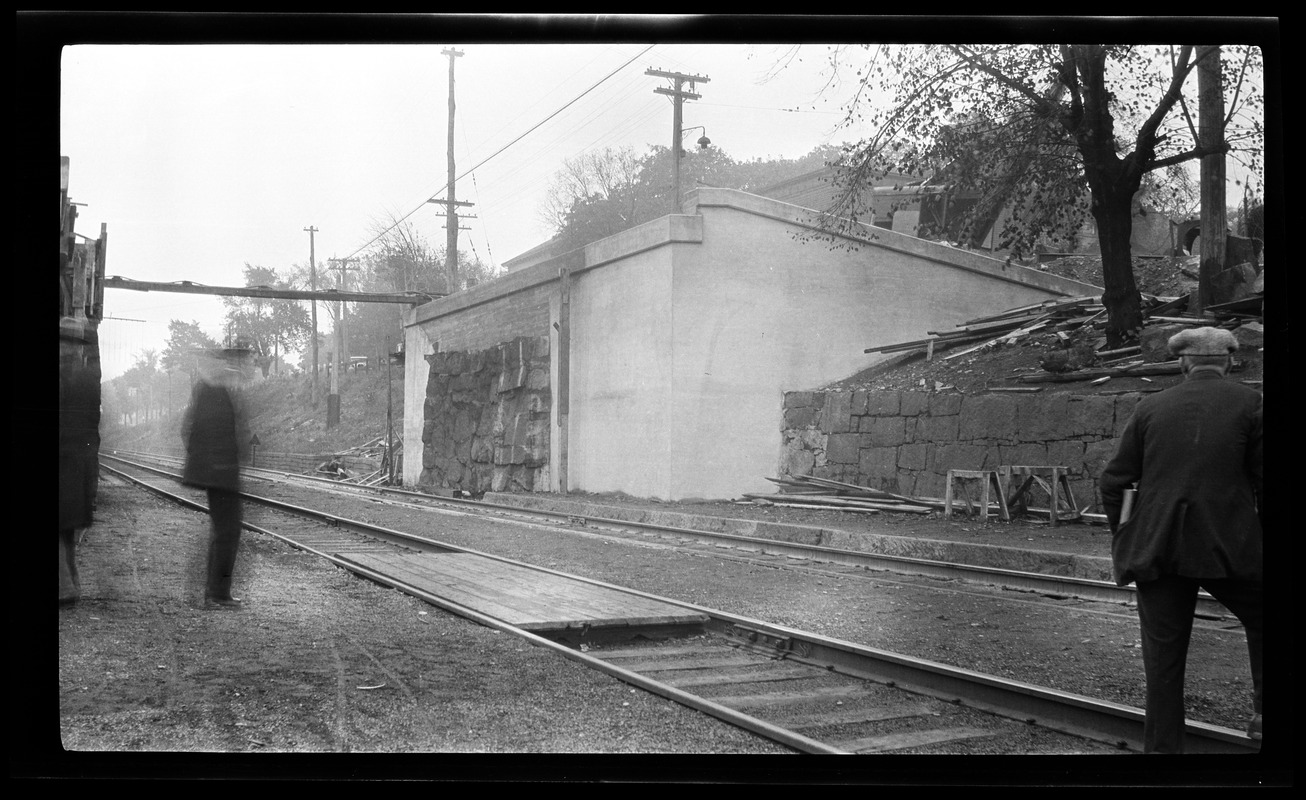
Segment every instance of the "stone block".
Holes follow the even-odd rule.
[[[934,471],[946,475],[947,470],[955,469],[968,470],[984,469],[988,448],[981,446],[969,444],[948,444],[934,448]]]
[[[821,428],[829,433],[845,433],[851,430],[851,414],[852,392],[832,392],[827,394],[821,418]]]
[[[940,444],[957,442],[960,426],[960,418],[957,414],[947,416],[931,416],[919,417],[915,419],[915,427],[912,434],[912,440],[916,441]]]
[[[464,408],[457,411],[454,419],[453,432],[453,438],[457,441],[469,441],[476,429],[476,416],[468,409]]]
[[[815,465],[815,458],[811,451],[798,448],[787,448],[784,452],[781,472],[785,475],[810,475]]]
[[[785,429],[802,429],[813,425],[819,417],[820,409],[809,406],[795,406],[784,409],[784,423]]]
[[[1063,393],[1053,393],[1011,398],[1015,401],[1015,419],[1013,431],[1014,438],[1019,441],[1043,441],[1063,435],[1068,414],[1070,395]]]
[[[788,392],[784,394],[784,407],[787,411],[789,409],[808,408],[821,408],[824,404],[824,393],[820,392],[800,391],[798,392]]]
[[[954,392],[936,392],[929,394],[928,409],[928,414],[935,417],[940,416],[956,415],[961,412],[964,396]]]
[[[1071,474],[1080,474],[1083,470],[1084,464],[1085,442],[1078,440],[1050,440],[1046,444],[1048,464],[1067,467]]]
[[[983,395],[968,396],[961,408],[958,435],[959,441],[1010,441],[1016,439],[1016,429],[1017,402],[1015,398],[1003,395],[987,394]],[[955,467],[963,469],[968,467]]]
[[[1065,435],[1078,436],[1099,437],[1112,436],[1116,403],[1114,397],[1099,395],[1071,396],[1066,409],[1067,416],[1064,431]]]
[[[860,435],[851,433],[830,434],[827,439],[826,452],[826,461],[835,464],[858,464],[858,452],[860,448]]]
[[[874,447],[861,450],[857,463],[857,473],[869,479],[896,478],[897,462],[897,448],[891,447]]]
[[[1117,438],[1122,435],[1137,405],[1144,396],[1136,393],[1130,393],[1116,396],[1113,430],[1112,437]]]
[[[500,445],[495,448],[495,453],[494,462],[496,466],[515,465],[519,465],[523,463],[526,457],[526,447],[517,445]]]
[[[946,472],[941,473],[934,471],[917,473],[912,496],[944,498],[946,492]]]
[[[852,399],[850,409],[850,413],[854,416],[861,416],[867,413],[869,393],[864,390],[857,390],[852,393]]]
[[[997,450],[998,465],[1005,466],[1017,465],[1026,466],[1062,466],[1049,460],[1048,446],[1044,443],[1021,443],[1013,446],[1000,446]]]
[[[1085,474],[1091,476],[1095,479],[1103,472],[1107,464],[1115,454],[1118,448],[1118,439],[1107,439],[1099,441],[1086,443],[1081,458],[1081,463]]]
[[[928,412],[930,399],[930,393],[912,391],[905,391],[900,394],[900,415],[914,417]]]
[[[479,436],[473,439],[471,450],[470,459],[472,463],[493,463],[495,447],[492,441],[488,437]]]
[[[897,465],[899,469],[916,470],[926,469],[928,462],[928,453],[931,445],[920,443],[922,444],[907,444],[897,448]]]
[[[547,366],[536,366],[531,368],[525,380],[525,386],[529,389],[535,391],[541,390],[549,387],[550,383],[548,370]]]
[[[867,393],[866,409],[865,414],[872,416],[897,416],[900,412],[900,393],[896,391],[876,391]]]
[[[551,473],[547,464],[541,464],[533,471],[534,477],[534,482],[531,491],[536,492],[547,492],[551,491]]]
[[[871,423],[868,430],[862,435],[862,445],[872,447],[894,447],[906,443],[907,439],[905,434],[906,420],[902,417],[867,417],[862,421]]]

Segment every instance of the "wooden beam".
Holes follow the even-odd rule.
[[[295,300],[327,300],[370,303],[388,303],[418,305],[425,303],[444,294],[411,292],[397,293],[346,292],[333,289],[319,290],[278,289],[270,287],[236,287],[208,286],[188,281],[169,283],[138,281],[117,276],[111,276],[104,279],[104,287],[147,292],[153,291],[164,292]]]

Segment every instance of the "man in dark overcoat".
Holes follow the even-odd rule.
[[[205,602],[209,606],[239,608],[241,601],[230,593],[241,533],[240,468],[249,436],[237,396],[248,368],[248,351],[234,348],[220,352],[196,382],[183,424],[182,431],[187,453],[183,483],[207,489],[211,525],[211,536],[207,561]]]
[[[1139,402],[1099,483],[1106,513],[1113,534],[1112,555],[1117,584],[1136,583],[1146,683],[1145,752],[1179,753],[1184,743],[1184,675],[1197,595],[1200,586],[1240,619],[1246,632],[1253,685],[1253,716],[1247,733],[1257,740],[1261,736],[1263,580],[1262,531],[1262,393],[1227,378],[1238,343],[1232,333],[1214,326],[1184,330],[1168,341],[1171,353],[1179,358],[1185,381]],[[1125,491],[1137,487],[1128,521],[1120,520]]]

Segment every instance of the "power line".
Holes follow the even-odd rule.
[[[622,70],[651,50],[655,45],[650,45],[544,119],[459,176],[455,180],[464,177],[494,158],[575,103]],[[385,235],[425,206],[428,201],[423,202],[365,244],[356,249],[348,258],[352,258]],[[447,189],[449,184],[447,182],[441,191]]]

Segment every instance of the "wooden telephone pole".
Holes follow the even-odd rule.
[[[685,99],[700,99],[701,95],[693,92],[695,84],[710,82],[708,77],[696,75],[689,75],[649,68],[645,75],[667,78],[675,82],[673,90],[663,87],[655,89],[655,93],[664,94],[672,97],[674,106],[671,151],[673,167],[673,186],[670,213],[681,214],[680,167],[682,128],[682,104]],[[689,91],[683,91],[683,85],[689,83]]]
[[[447,164],[448,173],[447,188],[447,198],[442,200],[431,199],[426,202],[445,206],[446,226],[446,268],[448,283],[447,292],[452,293],[458,290],[459,286],[457,254],[459,222],[458,207],[474,205],[468,202],[461,202],[456,200],[455,183],[456,178],[454,149],[455,137],[455,93],[454,86],[455,58],[463,56],[463,52],[455,49],[445,49],[441,53],[449,58],[448,119]]]
[[[346,327],[347,303],[342,299],[338,304],[338,310],[336,322],[336,348],[330,367],[330,388],[328,398],[328,406],[327,429],[337,427],[340,418],[339,373],[342,363],[347,366],[348,362]],[[340,271],[339,288],[342,292],[347,290],[347,278],[348,264],[357,260],[353,258],[341,259],[332,258],[328,260],[332,265],[330,269]]]
[[[319,369],[318,332],[316,298],[311,303],[312,341],[312,379],[311,406],[316,409],[318,401],[318,375]],[[318,230],[312,225],[303,230],[310,233],[310,290],[316,293],[315,243],[314,235]]]

